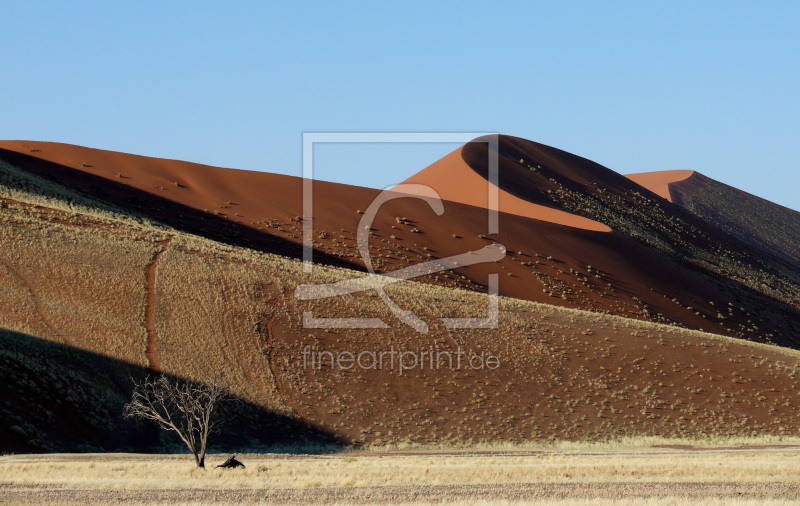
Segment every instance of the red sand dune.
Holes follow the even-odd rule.
[[[486,161],[485,143],[469,144],[408,180],[434,182],[445,199],[460,199],[467,202],[445,201],[445,213],[438,217],[424,201],[403,198],[384,205],[374,224],[369,250],[379,272],[477,250],[495,241],[506,246],[509,254],[500,262],[466,267],[420,280],[484,292],[489,273],[500,273],[500,295],[659,322],[677,322],[686,327],[760,340],[769,332],[777,342],[792,345],[793,339],[785,334],[785,320],[797,319],[796,310],[740,286],[736,282],[689,263],[673,253],[664,253],[625,231],[576,214],[588,212],[582,202],[617,203],[616,209],[636,210],[635,219],[652,219],[656,196],[625,177],[585,159],[526,140],[503,136],[500,145],[501,194],[500,233],[486,237],[486,212],[477,187],[487,188],[479,166]],[[229,169],[44,142],[0,141],[0,159],[46,178],[194,234],[237,245],[293,257],[301,256],[302,178]],[[361,214],[379,194],[379,190],[316,181],[314,185],[314,253],[317,261],[363,270],[365,266],[354,244]],[[708,248],[730,238],[711,227],[702,231],[703,243],[687,231],[681,240],[695,241],[695,248]],[[665,200],[660,202],[666,220],[684,219],[685,213]],[[651,221],[640,225],[642,230],[670,230],[673,222]],[[719,308],[734,305],[745,308],[719,320]],[[549,207],[562,202],[572,206],[576,213]],[[542,169],[534,171],[526,165],[535,164]],[[553,200],[557,194],[567,200]]]
[[[578,313],[561,314],[507,300],[501,302],[501,328],[433,332],[437,348],[499,351],[505,365],[497,371],[433,371],[400,377],[391,371],[365,370],[345,374],[298,368],[298,351],[306,345],[332,349],[380,349],[388,343],[407,349],[431,342],[393,320],[391,328],[354,333],[301,329],[294,289],[302,276],[295,262],[274,261],[269,269],[223,253],[192,250],[180,237],[168,246],[158,231],[159,242],[98,219],[3,198],[0,207],[9,227],[3,229],[6,290],[1,315],[18,329],[36,328],[66,345],[45,353],[22,335],[3,335],[0,375],[12,387],[2,390],[8,412],[62,434],[92,434],[89,412],[110,399],[93,388],[107,382],[106,391],[123,391],[119,404],[127,400],[128,371],[102,357],[136,357],[141,369],[160,367],[186,378],[223,364],[258,404],[292,417],[290,426],[240,417],[241,423],[269,438],[275,430],[328,429],[358,442],[389,441],[540,440],[553,436],[577,439],[625,434],[692,434],[746,429],[794,434],[797,421],[794,355],[763,348]],[[424,281],[481,291],[489,274],[500,274],[500,292],[507,296],[763,340],[770,333],[778,344],[799,347],[791,323],[800,321],[796,308],[744,285],[747,274],[784,275],[785,288],[797,287],[797,270],[763,255],[764,271],[746,271],[753,258],[745,243],[611,170],[571,154],[522,139],[503,137],[500,143],[500,188],[509,207],[499,217],[500,233],[485,238],[486,213],[476,193],[467,203],[447,201],[441,217],[418,199],[396,199],[382,208],[371,229],[370,250],[380,272],[479,249],[495,241],[508,247],[505,259],[442,273]],[[57,144],[12,141],[0,143],[0,160],[87,196],[215,240],[297,257],[300,251],[301,178],[234,170]],[[315,181],[314,248],[319,260],[364,270],[354,244],[361,214],[380,191]],[[439,165],[443,180],[484,182],[486,154],[473,142]],[[476,299],[459,290],[419,299],[413,290],[397,301],[404,309],[416,302],[438,319],[437,304],[471,308]],[[369,292],[354,303],[318,304],[331,318],[385,307]],[[610,232],[564,225],[564,214],[607,224]],[[31,446],[26,429],[0,426],[1,440],[13,435],[22,450]],[[726,277],[711,263],[734,250],[737,272]],[[558,205],[555,223],[540,218]],[[82,358],[71,345],[101,355]],[[64,415],[79,421],[76,429],[65,425]],[[67,396],[74,385],[88,393]],[[48,413],[43,398],[60,407]]]
[[[73,145],[47,142],[11,141],[0,141],[0,148],[27,154],[131,187],[200,209],[218,210],[229,201],[235,201],[236,205],[249,210],[251,217],[263,208],[277,208],[294,209],[298,206],[297,194],[300,188],[297,178],[274,174],[215,167],[175,160],[162,159],[88,148]],[[234,215],[226,217],[237,222],[245,221]],[[265,202],[265,196],[269,196],[270,202]]]

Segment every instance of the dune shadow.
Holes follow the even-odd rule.
[[[498,139],[498,148],[499,152],[490,154],[496,154],[498,158],[499,177],[497,182],[499,189],[508,193],[522,200],[548,207],[555,208],[546,193],[547,187],[542,185],[541,182],[530,176],[530,171],[519,160],[530,159],[531,154],[527,152],[518,145],[513,138],[501,135]],[[463,145],[461,152],[461,157],[468,167],[489,183],[489,167],[490,145],[482,137]],[[534,163],[533,159],[528,162]]]
[[[0,452],[131,452],[186,453],[186,449],[174,434],[162,431],[153,424],[124,418],[122,412],[124,404],[130,400],[133,387],[132,378],[139,380],[152,372],[147,368],[0,327]],[[209,440],[209,452],[227,451],[331,452],[346,448],[347,442],[333,433],[237,398],[221,407],[223,424],[220,433],[212,435]]]

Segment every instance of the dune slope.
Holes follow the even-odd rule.
[[[1,451],[45,451],[87,449],[140,450],[158,448],[158,436],[119,417],[119,410],[131,387],[124,376],[160,371],[202,383],[215,370],[224,370],[233,390],[249,408],[229,421],[230,447],[259,448],[262,444],[343,441],[358,443],[403,442],[423,443],[605,438],[636,434],[687,435],[796,434],[799,426],[797,378],[800,356],[792,350],[623,318],[505,298],[501,298],[496,329],[446,329],[439,317],[485,317],[487,297],[474,291],[408,282],[386,289],[394,301],[429,322],[432,331],[424,336],[398,321],[374,292],[361,292],[334,301],[300,301],[294,297],[297,284],[331,282],[360,275],[355,271],[321,266],[308,275],[297,260],[221,243],[108,210],[98,211],[87,198],[67,189],[56,199],[46,181],[28,180],[27,190],[3,186],[0,210],[1,351],[0,446]],[[373,368],[368,355],[361,367],[342,367],[303,352],[447,352],[438,367],[415,366],[410,358]],[[391,326],[385,329],[304,329],[301,316],[308,310],[320,317],[380,317]],[[496,357],[496,362],[474,362],[472,357]]]
[[[691,172],[684,177],[675,178],[671,171],[630,175],[628,177],[649,188],[658,187],[662,191],[667,190],[671,201],[705,221],[711,223],[745,243],[800,267],[800,212],[778,205],[695,172]]]

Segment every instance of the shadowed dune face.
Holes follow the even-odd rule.
[[[152,371],[116,358],[117,353],[103,353],[103,347],[94,345],[82,335],[77,337],[76,346],[94,348],[88,351],[0,327],[0,380],[4,386],[0,394],[0,452],[22,452],[175,451],[183,452],[182,444],[174,434],[164,433],[151,424],[122,418],[122,407],[132,397],[132,378],[140,380]],[[332,449],[343,442],[329,432],[311,427],[307,424],[239,399],[219,406],[222,411],[225,431],[210,438],[213,451],[234,450],[272,445],[327,446]]]
[[[499,186],[501,193],[524,203],[562,211],[607,225],[620,234],[660,252],[662,256],[648,265],[662,267],[670,260],[702,272],[725,286],[724,290],[736,293],[736,300],[759,300],[758,306],[779,300],[784,306],[776,320],[783,322],[789,342],[797,344],[797,337],[786,323],[797,320],[800,304],[800,271],[796,266],[786,266],[780,259],[794,258],[784,250],[798,251],[793,240],[782,250],[773,239],[771,247],[763,248],[764,238],[754,241],[752,237],[764,234],[758,231],[757,219],[742,218],[750,224],[745,227],[730,225],[739,214],[748,215],[745,209],[731,210],[727,219],[720,220],[718,211],[725,203],[725,198],[719,198],[715,209],[706,208],[705,212],[694,212],[682,203],[688,200],[678,196],[679,205],[672,205],[669,192],[674,196],[677,188],[691,188],[701,182],[701,176],[689,171],[674,171],[656,176],[625,177],[594,162],[554,148],[523,139],[499,135],[497,158],[499,162]],[[419,183],[428,181],[447,190],[449,181],[488,180],[490,143],[479,141],[470,143],[408,180]],[[772,210],[772,216],[760,213],[771,230],[795,232],[796,217]],[[616,253],[636,262],[633,256],[620,247]],[[694,196],[694,209],[700,209],[698,191],[688,192]],[[698,296],[702,282],[690,285]],[[460,186],[451,182],[449,188],[461,190]],[[752,207],[764,208],[763,203],[754,202]],[[727,198],[735,199],[741,197],[728,192]],[[485,202],[472,195],[478,206]],[[637,184],[638,179],[649,187]]]
[[[669,171],[629,175],[627,177],[652,190],[668,194],[671,201],[701,219],[730,234],[745,243],[800,267],[800,213],[735,188],[692,171]]]

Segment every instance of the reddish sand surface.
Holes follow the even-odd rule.
[[[689,170],[672,170],[666,171],[639,173],[626,175],[627,178],[639,184],[660,196],[670,201],[673,201],[670,191],[670,184],[685,180],[695,174],[695,171]]]
[[[562,306],[603,312],[758,340],[770,332],[777,342],[795,346],[794,338],[785,334],[785,321],[797,319],[796,310],[688,263],[670,251],[660,251],[623,231],[546,205],[560,195],[579,213],[586,213],[583,201],[612,202],[609,214],[632,209],[639,213],[630,220],[635,226],[668,231],[655,238],[663,242],[674,223],[655,221],[641,225],[635,220],[652,219],[654,202],[664,209],[664,220],[686,219],[680,209],[654,195],[623,176],[578,156],[522,139],[502,137],[500,161],[500,188],[506,197],[500,202],[519,212],[500,214],[500,233],[486,236],[487,215],[479,199],[481,184],[454,186],[461,189],[480,188],[467,200],[479,205],[445,201],[445,213],[438,217],[423,200],[410,198],[394,200],[383,206],[372,226],[370,250],[377,271],[381,272],[479,249],[495,241],[505,246],[509,254],[500,262],[466,267],[417,280],[485,292],[489,273],[499,273],[501,295]],[[302,178],[228,169],[46,142],[0,141],[0,158],[31,172],[194,234],[237,245],[297,258],[302,253]],[[378,194],[379,190],[314,181],[314,256],[318,262],[364,270],[364,264],[355,245],[362,213]],[[443,167],[457,171],[452,180],[470,180],[470,168],[478,179],[487,158],[485,142],[465,146],[408,181],[437,183],[435,176],[448,177]],[[729,237],[711,228],[703,228],[703,243],[696,232],[686,231],[679,239],[695,242],[695,249],[718,247],[712,240],[729,241]],[[731,305],[745,309],[718,319],[719,308]],[[437,184],[445,199],[452,196],[450,187]],[[700,230],[702,222],[690,224]]]

